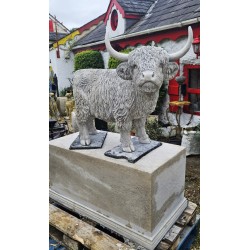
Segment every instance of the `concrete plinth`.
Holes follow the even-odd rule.
[[[68,149],[77,135],[73,134],[50,141],[50,197],[69,208],[83,215],[88,217],[149,249],[154,249],[165,234],[175,222],[187,205],[187,201],[184,197],[185,171],[186,159],[184,147],[164,143],[159,147],[148,154],[134,164],[130,163],[125,159],[114,159],[103,155],[106,151],[120,144],[120,135],[109,132],[101,149],[77,150],[72,151]]]

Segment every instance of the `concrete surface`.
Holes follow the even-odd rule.
[[[186,159],[185,150],[183,147],[165,143],[145,156],[134,164],[130,163],[125,159],[113,159],[104,155],[105,152],[120,144],[119,139],[119,134],[109,132],[101,149],[77,150],[72,151],[68,149],[79,133],[73,134],[50,141],[50,197],[56,200],[66,206],[92,219],[124,236],[129,238],[152,250],[159,242],[164,235],[175,222],[188,204],[184,196],[185,172]]]

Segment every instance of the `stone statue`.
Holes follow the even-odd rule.
[[[67,118],[68,116],[71,121],[71,112],[73,111],[74,107],[74,101],[72,99],[72,93],[66,93],[65,97],[67,97],[66,106],[66,112]]]
[[[55,94],[53,93],[49,93],[49,115],[51,119],[55,119],[58,120],[59,118],[59,112],[57,106],[57,104],[55,98]]]
[[[73,84],[73,89],[76,107],[76,121],[79,129],[80,141],[81,145],[88,145],[91,143],[89,134],[97,134],[94,124],[94,117],[107,121],[115,121],[120,131],[120,140],[123,151],[128,152],[136,151],[130,137],[130,133],[132,126],[136,129],[136,135],[140,143],[150,143],[150,140],[145,130],[145,124],[147,116],[153,112],[156,106],[160,88],[164,79],[172,79],[178,71],[178,65],[174,62],[185,54],[190,49],[193,39],[193,33],[190,26],[188,29],[188,38],[187,42],[183,48],[177,52],[169,54],[162,48],[151,46],[144,46],[136,49],[128,54],[124,54],[116,51],[112,48],[107,35],[105,37],[105,42],[107,50],[112,56],[124,62],[115,69],[85,69],[79,70],[74,73]]]

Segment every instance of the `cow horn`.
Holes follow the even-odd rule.
[[[112,48],[112,47],[109,40],[108,35],[106,32],[105,39],[105,43],[107,50],[110,54],[113,57],[121,61],[128,61],[128,54],[125,54],[118,52]]]
[[[180,50],[174,53],[170,54],[169,55],[169,61],[175,61],[183,56],[187,53],[191,46],[193,41],[193,32],[191,27],[189,25],[188,30],[188,39],[184,47]]]

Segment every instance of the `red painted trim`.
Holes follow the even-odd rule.
[[[169,85],[168,90],[168,94],[171,95],[177,95],[178,97],[179,91],[179,86],[178,85],[170,84]]]
[[[108,9],[105,16],[104,21],[106,25],[109,18],[111,11],[111,10],[114,4],[115,6],[119,11],[122,15],[122,17],[125,17],[125,13],[123,9],[117,1],[118,0],[114,0],[110,1],[110,3],[108,7]]]
[[[196,65],[186,64],[188,65],[184,65],[184,71],[188,72],[188,69],[200,69],[200,65]]]
[[[187,92],[193,94],[200,94],[200,89],[188,88],[187,87]]]
[[[174,29],[161,31],[139,36],[132,37],[125,40],[120,41],[116,42],[121,48],[124,48],[128,46],[134,46],[139,43],[140,44],[145,45],[149,42],[152,41],[156,41],[154,42],[158,43],[165,39],[170,39],[175,41],[183,36],[187,36],[188,30],[187,32],[187,27],[181,27],[183,28],[178,28]],[[200,27],[195,25],[191,25],[193,30],[194,36],[198,33],[200,33]]]
[[[113,47],[114,46],[118,46],[122,48],[123,49],[127,47],[128,46],[135,46],[139,44],[145,45],[154,40],[157,44],[158,43],[165,39],[170,39],[175,41],[183,36],[187,36],[187,26],[184,27],[178,28],[156,32],[144,35],[132,37],[125,40],[124,39],[119,41],[111,42]],[[194,37],[200,34],[200,25],[198,24],[194,24],[190,26],[193,28]],[[89,47],[89,49],[94,49],[102,50],[104,43],[103,44],[92,46],[94,47]],[[84,47],[82,50],[86,50]],[[103,51],[106,48],[104,47]]]
[[[104,12],[104,14],[100,16],[95,19],[84,25],[79,28],[78,27],[78,32],[79,30],[80,34],[84,31],[90,29],[92,26],[97,25],[102,21],[104,20],[105,14]]]
[[[51,20],[49,20],[49,32],[54,32],[53,21]]]
[[[125,16],[124,17],[128,19],[139,19],[142,17],[139,15],[125,14]]]
[[[186,78],[184,84],[186,84],[187,88],[187,92],[183,99],[186,101],[188,101],[188,96],[189,92],[191,94],[200,94],[200,89],[188,88],[189,74],[189,69],[200,69],[200,65],[184,65],[183,70],[183,74]],[[184,107],[185,114],[186,113],[190,113],[190,112],[188,108],[189,107]],[[195,115],[200,115],[200,112],[194,112]]]
[[[169,99],[170,103],[172,101],[179,101],[179,85],[175,79],[175,78],[169,81],[168,91]],[[172,112],[177,112],[178,108],[177,106],[169,105],[169,111]],[[177,65],[178,63],[179,69],[176,75],[177,77],[180,73],[179,74],[180,66],[180,61],[178,60],[176,61]]]

